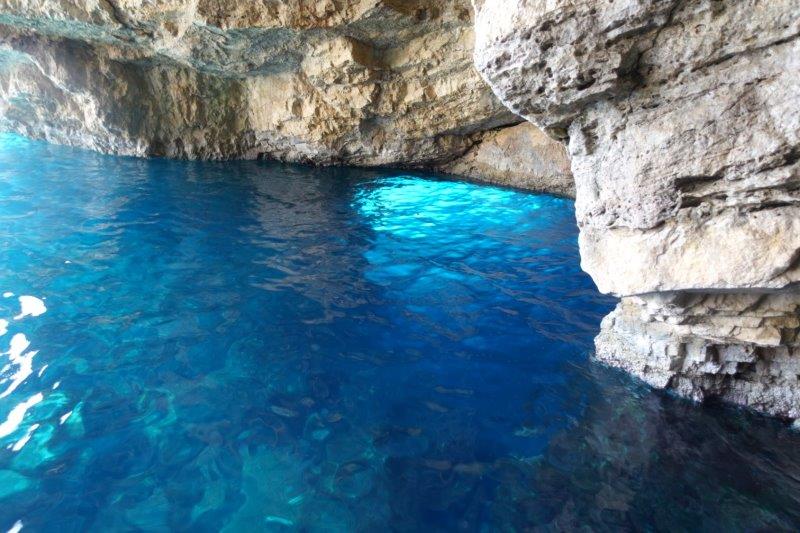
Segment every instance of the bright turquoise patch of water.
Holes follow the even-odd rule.
[[[563,529],[794,529],[800,517],[800,439],[776,422],[723,407],[697,407],[653,392],[589,360],[593,337],[613,301],[599,295],[580,269],[571,201],[396,172],[309,168],[252,162],[198,163],[108,157],[4,135],[0,143],[0,531],[20,524],[24,531],[292,531],[510,531],[542,526]]]

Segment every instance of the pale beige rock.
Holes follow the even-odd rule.
[[[717,396],[773,414],[799,417],[800,389],[793,369],[798,357],[796,287],[800,279],[800,75],[800,0],[743,0],[728,2],[708,0],[612,0],[608,2],[577,0],[498,0],[477,3],[475,63],[498,96],[514,111],[568,144],[575,184],[582,264],[603,291],[625,297],[619,308],[605,321],[597,341],[598,357],[641,376],[653,385],[672,388],[694,398]],[[645,310],[664,293],[682,298],[709,298],[723,290],[733,310],[722,319],[713,310],[673,307],[668,320],[659,320]],[[778,337],[764,309],[744,305],[754,294],[785,301],[785,324]],[[722,323],[731,330],[723,336],[719,329]]]
[[[523,123],[519,125],[490,132],[484,135],[479,143],[462,157],[442,167],[445,171],[493,183],[525,189],[546,192],[574,198],[574,184],[570,170],[569,158],[563,145],[546,136],[542,131],[529,123]]]
[[[474,69],[471,56],[473,43],[472,16],[467,0],[439,0],[435,3],[376,0],[331,1],[215,0],[0,0],[0,127],[57,142],[120,154],[199,158],[267,158],[323,164],[434,166],[460,156],[481,139],[482,132],[520,121],[496,100]]]
[[[800,294],[791,292],[775,294],[713,294],[664,293],[639,297],[626,297],[604,321],[596,342],[597,356],[600,360],[631,372],[653,386],[661,388],[666,387],[699,402],[711,396],[751,407],[766,413],[792,418],[800,418],[800,347],[798,335],[800,328]]]

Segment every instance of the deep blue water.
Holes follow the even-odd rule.
[[[570,530],[584,525],[596,530],[791,530],[800,524],[800,437],[773,420],[718,406],[699,407],[652,391],[590,360],[593,335],[614,302],[598,294],[579,264],[571,201],[399,172],[309,168],[256,162],[198,163],[109,157],[4,135],[0,137],[0,473],[0,531],[22,526],[23,531],[388,531],[457,531]]]

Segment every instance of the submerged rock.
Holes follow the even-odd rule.
[[[800,298],[800,98],[800,0],[722,2],[707,0],[580,2],[573,0],[538,2],[501,0],[476,3],[476,64],[497,95],[513,110],[568,145],[575,182],[582,264],[603,291],[623,297],[619,308],[604,321],[596,356],[658,385],[696,399],[716,396],[769,413],[794,418],[800,416],[798,313]]]

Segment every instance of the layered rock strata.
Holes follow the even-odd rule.
[[[800,0],[612,0],[607,2],[575,0],[477,2],[475,63],[498,96],[509,108],[567,144],[575,183],[582,263],[602,291],[620,296],[623,301],[605,321],[596,343],[598,359],[622,367],[652,384],[697,399],[713,396],[789,418],[800,418],[800,322],[800,75]]]
[[[432,166],[459,157],[481,140],[484,132],[521,121],[497,101],[472,65],[472,12],[466,0],[413,1],[377,0],[332,1],[222,0],[0,0],[0,127],[31,136],[118,154],[221,159],[263,157],[288,161],[330,164]]]

